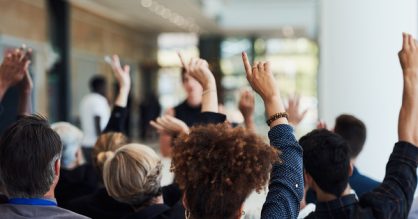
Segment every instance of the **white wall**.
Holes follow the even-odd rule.
[[[397,138],[397,119],[401,101],[402,77],[397,54],[401,46],[402,36],[403,31],[417,35],[417,0],[337,0],[321,0],[320,13],[320,64],[319,85],[320,117],[332,126],[336,116],[342,113],[348,113],[356,115],[365,122],[368,129],[368,138],[364,149],[357,162],[360,171],[380,180],[384,177],[386,163]]]

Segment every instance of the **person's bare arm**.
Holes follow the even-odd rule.
[[[128,98],[131,86],[130,69],[129,65],[125,65],[122,69],[118,55],[113,55],[111,64],[115,77],[118,82],[119,88],[118,96],[115,100],[115,104],[116,106],[125,107],[127,106]]]
[[[254,111],[255,103],[254,96],[251,92],[251,91],[246,90],[241,93],[241,94],[239,102],[239,107],[238,107],[243,116],[246,129],[253,131],[255,131],[255,125],[253,115],[254,115]]]
[[[20,83],[20,95],[18,109],[18,115],[22,116],[26,115],[30,115],[32,112],[32,96],[31,98],[33,87],[33,83],[27,66],[25,69],[25,76],[21,82]]]
[[[400,111],[398,125],[398,130],[399,140],[408,142],[414,145],[418,146],[418,102],[416,98],[418,97],[418,45],[416,41],[412,36],[408,34],[403,34],[403,48],[399,53],[399,57],[403,72],[403,90],[402,105]]]

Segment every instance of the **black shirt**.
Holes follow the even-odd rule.
[[[116,219],[124,217],[129,214],[133,213],[133,209],[127,204],[122,203],[115,200],[109,196],[105,188],[102,188],[92,194],[76,199],[72,201],[68,204],[67,209],[94,219]]]
[[[85,164],[72,170],[60,169],[60,178],[58,182],[57,186],[55,190],[55,195],[59,206],[65,208],[69,201],[73,199],[81,197],[94,192],[97,190],[98,176],[95,171],[91,164]]]
[[[186,123],[189,127],[193,125],[198,121],[197,118],[198,116],[201,112],[201,105],[194,107],[190,106],[187,102],[187,100],[186,100],[174,108],[175,113],[175,117],[181,120]]]

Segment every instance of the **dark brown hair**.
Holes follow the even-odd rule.
[[[55,177],[55,161],[59,159],[61,154],[62,146],[60,138],[58,134],[50,128],[48,121],[43,117],[38,115],[24,116],[9,127],[3,134],[0,140],[0,177],[7,194],[9,197],[30,198],[39,198],[49,191]]]
[[[362,121],[351,115],[344,114],[337,117],[334,132],[338,134],[344,138],[348,143],[350,147],[350,158],[356,158],[362,150],[366,139],[366,126]]]
[[[172,169],[176,176],[176,181],[184,192],[185,199],[192,218],[223,218],[228,219],[236,216],[242,204],[250,193],[254,190],[259,191],[265,187],[268,181],[272,166],[278,159],[279,151],[268,145],[259,137],[255,134],[242,128],[231,128],[226,124],[199,126],[192,128],[190,134],[179,136],[174,143],[173,152]]]

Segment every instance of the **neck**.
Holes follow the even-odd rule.
[[[331,201],[340,198],[332,194],[328,193],[325,192],[319,189],[315,192],[317,193],[317,198],[318,202],[326,202]],[[351,193],[351,188],[348,184],[346,188],[344,191],[341,196],[341,197],[343,196],[350,195]]]
[[[197,107],[197,106],[201,105],[202,99],[202,95],[200,94],[192,94],[188,96],[186,101],[187,101],[188,104],[193,107]]]

